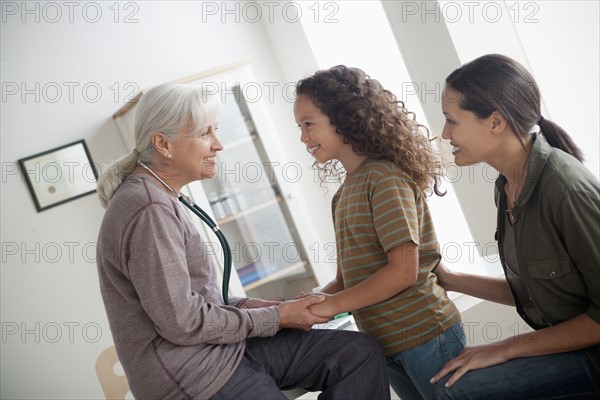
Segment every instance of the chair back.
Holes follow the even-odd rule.
[[[102,352],[98,358],[96,364],[96,372],[104,393],[107,400],[125,400],[127,394],[130,390],[126,376],[123,374],[117,374],[114,367],[120,364],[115,347],[112,346]]]

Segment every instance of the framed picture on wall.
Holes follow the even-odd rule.
[[[28,157],[18,160],[38,212],[70,201],[95,192],[98,174],[84,139],[76,142],[62,146]]]

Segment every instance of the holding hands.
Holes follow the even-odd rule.
[[[272,301],[255,298],[248,298],[238,307],[241,309],[247,309],[277,306],[280,314],[280,329],[285,328],[294,328],[309,331],[313,325],[324,323],[330,320],[334,316],[328,310],[327,304],[323,304],[328,294],[316,292],[314,293],[302,293],[293,300],[283,302],[279,301]]]
[[[316,305],[323,302],[326,298],[324,294],[318,293],[320,294],[308,294],[293,300],[283,302],[278,305],[280,316],[280,328],[290,328],[301,329],[307,331],[311,329],[312,325],[317,324],[324,323],[330,320],[329,318],[319,316],[312,313],[312,308]]]
[[[316,316],[326,318],[330,321],[339,311],[335,310],[332,301],[327,301],[333,296],[330,294],[321,292],[317,292],[307,293],[301,292],[295,299],[300,299],[309,297],[314,295],[323,296],[324,300],[311,306],[309,309],[310,312]]]

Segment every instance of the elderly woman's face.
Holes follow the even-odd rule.
[[[216,153],[224,149],[216,133],[217,123],[200,129],[196,131],[187,130],[179,133],[173,142],[172,155],[173,166],[177,169],[179,173],[186,177],[187,180],[191,181],[214,178],[216,171]]]

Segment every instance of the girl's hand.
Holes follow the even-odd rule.
[[[282,303],[279,301],[271,301],[255,298],[249,298],[243,302],[239,308],[242,309],[261,308],[273,306],[277,306]]]
[[[431,384],[435,383],[452,371],[456,371],[445,384],[446,388],[451,386],[469,371],[488,367],[510,361],[505,346],[500,343],[487,345],[467,347],[462,351],[460,355],[450,361],[430,380]]]

